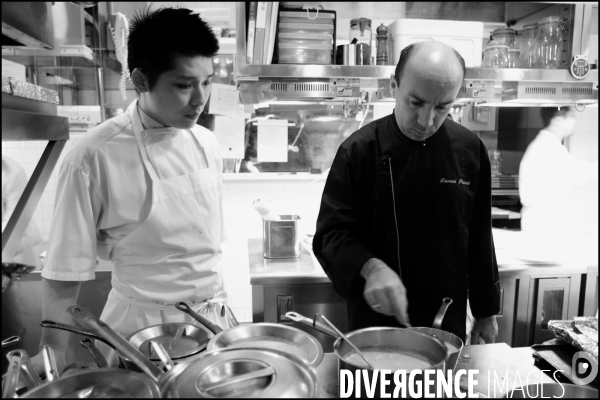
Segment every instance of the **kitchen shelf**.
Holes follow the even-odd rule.
[[[395,66],[355,66],[333,65],[300,65],[282,64],[270,65],[247,64],[238,66],[236,80],[251,80],[275,78],[291,78],[296,79],[300,77],[307,79],[342,78],[388,79],[395,71]],[[585,79],[578,80],[573,77],[568,70],[530,69],[501,69],[479,68],[467,68],[465,79],[478,80],[519,81],[570,82],[598,82],[598,71],[593,69]]]

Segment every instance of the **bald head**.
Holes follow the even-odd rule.
[[[417,79],[435,80],[449,83],[463,80],[466,72],[464,60],[456,50],[440,42],[434,41],[425,41],[409,45],[403,49],[395,73],[396,82],[399,85],[402,76],[406,69],[410,69]]]

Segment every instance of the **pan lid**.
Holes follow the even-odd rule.
[[[315,369],[305,361],[297,357],[264,349],[226,349],[202,354],[197,358],[191,359],[177,365],[160,378],[159,385],[163,397],[179,398],[232,397],[255,398],[290,397],[315,397],[317,393],[317,379]]]

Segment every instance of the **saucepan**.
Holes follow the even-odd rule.
[[[375,369],[404,370],[408,373],[414,369],[425,370],[445,370],[445,364],[448,357],[448,350],[440,340],[430,335],[421,332],[401,328],[383,327],[374,327],[356,330],[346,334],[347,339],[360,349]],[[305,317],[295,312],[287,312],[286,316],[292,320],[311,327],[337,339],[334,343],[334,351],[338,358],[338,371],[345,370],[351,371],[352,375],[358,370],[367,370],[370,379],[373,375],[373,369],[368,366],[348,342],[344,341],[340,336],[320,322]],[[364,381],[361,381],[361,392],[365,393]],[[422,374],[414,379],[422,382]],[[435,387],[431,387],[430,391],[435,393]],[[378,385],[375,393],[380,393]]]
[[[195,312],[185,302],[179,302],[174,306],[189,315],[205,326],[215,334],[208,343],[207,352],[229,348],[263,348],[287,353],[304,359],[314,367],[318,366],[324,357],[324,353],[321,343],[313,336],[299,329],[284,325],[269,323],[259,323],[234,326],[225,330]]]
[[[104,338],[145,372],[159,386],[162,397],[316,397],[317,379],[315,369],[306,361],[293,355],[265,349],[243,349],[235,348],[203,353],[196,357],[186,360],[175,366],[171,362],[163,346],[156,341],[151,344],[155,352],[167,366],[168,372],[163,372],[127,340],[82,307],[75,305],[66,309],[73,318],[100,337]]]

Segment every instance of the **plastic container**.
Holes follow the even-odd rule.
[[[271,221],[263,220],[263,256],[270,259],[277,258],[296,258],[300,257],[300,238],[298,225],[300,220],[299,215],[280,215],[280,220],[276,221]]]
[[[508,46],[496,44],[488,45],[484,50],[484,54],[482,64],[482,68],[507,68],[508,64]]]
[[[563,42],[566,35],[566,31],[560,17],[551,16],[544,18],[539,21],[536,36],[534,59],[534,67],[542,69],[557,69],[561,68],[563,59]]]
[[[308,44],[286,43],[282,43],[278,43],[279,59],[279,64],[315,64],[328,65],[332,64],[333,57],[331,45],[325,44]]]
[[[388,36],[391,41],[390,46],[390,65],[397,65],[402,49],[411,44],[428,40],[435,40],[444,43],[458,51],[464,59],[466,67],[481,67],[482,41],[484,34],[484,26],[483,22],[413,19],[399,19],[388,26],[389,31]]]

